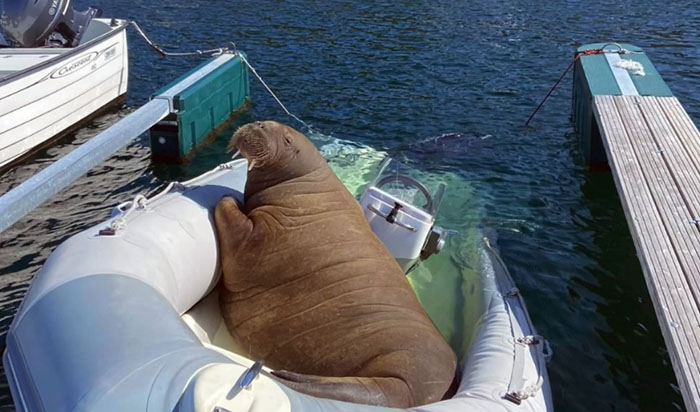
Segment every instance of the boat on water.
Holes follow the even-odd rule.
[[[101,10],[90,8],[82,13],[72,9],[70,0],[5,0],[1,22],[4,32],[11,39],[4,39],[0,32],[0,170],[53,140],[74,130],[106,109],[125,100],[128,81],[128,59],[126,29],[129,24],[126,20],[100,18]]]
[[[212,216],[214,207],[225,194],[242,201],[247,172],[246,160],[233,160],[187,182],[170,184],[163,192],[148,199],[140,196],[115,208],[110,219],[69,238],[52,253],[32,283],[7,334],[3,364],[17,410],[116,411],[381,411],[398,410],[323,399],[301,394],[278,383],[260,360],[246,358],[246,351],[237,346],[221,317],[217,294],[220,273],[216,234]],[[476,411],[514,411],[545,412],[553,409],[545,363],[549,350],[545,340],[535,331],[524,303],[496,250],[486,240],[479,242],[477,274],[461,286],[467,298],[456,310],[468,330],[462,330],[468,344],[455,349],[460,360],[461,380],[456,395],[450,399],[411,409],[427,412]],[[407,272],[441,256],[450,261],[445,240],[448,232],[434,225],[444,187],[432,190],[392,161],[384,161],[359,200],[372,229]],[[439,279],[440,271],[431,274]]]

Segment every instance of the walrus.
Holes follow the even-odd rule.
[[[313,144],[302,134],[289,126],[271,121],[247,124],[234,133],[231,143],[250,162],[242,207],[231,197],[224,197],[215,208],[215,223],[218,235],[223,276],[220,302],[222,315],[231,334],[251,358],[264,359],[277,379],[290,388],[314,396],[358,403],[404,408],[439,401],[447,395],[455,376],[456,356],[424,311],[397,262],[370,229],[359,204],[333,172]]]

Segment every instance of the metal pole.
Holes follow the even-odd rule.
[[[188,88],[231,59],[237,57],[238,53],[224,53],[192,73],[128,116],[13,189],[0,197],[0,233],[1,233],[55,194],[66,187],[130,142],[175,110],[172,106],[173,97]]]
[[[117,123],[8,192],[0,198],[0,233],[61,190],[68,186],[95,166],[103,161],[147,130],[154,124],[166,117],[170,112],[170,102],[166,99],[156,98],[143,106],[121,121]]]

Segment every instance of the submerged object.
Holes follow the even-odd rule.
[[[66,240],[53,252],[33,282],[9,330],[3,362],[17,410],[144,411],[383,411],[396,410],[321,399],[301,394],[278,383],[260,363],[240,355],[221,317],[216,288],[219,278],[219,262],[212,210],[223,195],[230,195],[242,202],[248,162],[238,159],[182,184],[171,184],[166,191],[149,199],[139,197],[116,208],[113,217]],[[497,253],[486,242],[481,251],[481,275],[474,285],[475,300],[461,309],[466,312],[477,306],[480,315],[474,330],[464,331],[472,336],[469,351],[462,353],[461,382],[454,398],[420,407],[421,411],[552,411],[552,405],[545,365],[546,345],[529,320],[526,309]]]

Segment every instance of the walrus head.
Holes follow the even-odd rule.
[[[326,163],[314,145],[301,133],[289,126],[273,121],[251,123],[244,125],[235,132],[229,145],[229,150],[237,149],[249,162],[248,182],[246,186],[246,198],[250,192],[255,192],[267,186],[307,174]]]

